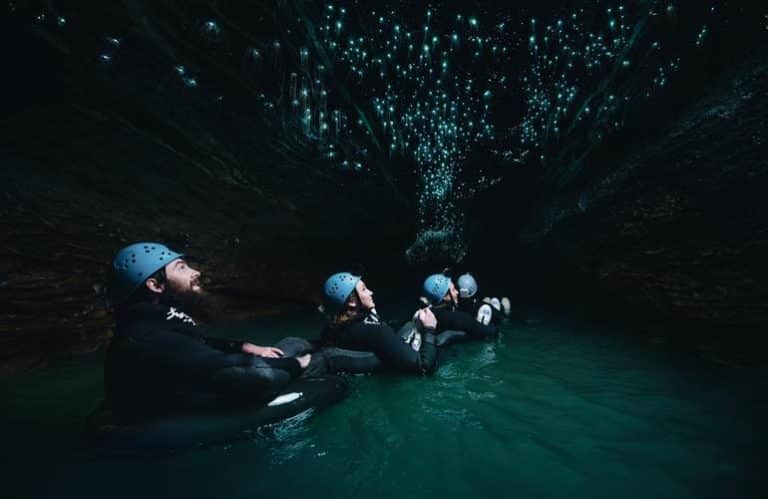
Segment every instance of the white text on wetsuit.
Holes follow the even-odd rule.
[[[171,320],[175,318],[182,320],[185,323],[191,323],[192,325],[196,325],[195,321],[191,317],[185,313],[181,311],[177,311],[174,307],[170,307],[167,314],[166,320]]]

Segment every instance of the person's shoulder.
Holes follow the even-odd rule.
[[[115,311],[115,319],[117,324],[128,324],[139,321],[156,320],[164,320],[167,315],[168,307],[162,305],[149,302],[138,302],[120,306]]]
[[[320,342],[324,344],[330,343],[333,337],[336,328],[332,328],[330,324],[325,324],[321,330],[320,335]]]
[[[456,312],[456,308],[445,303],[440,303],[431,307],[432,312],[435,314],[442,314]]]
[[[195,325],[178,317],[173,308],[165,305],[149,303],[138,303],[122,308],[116,315],[116,337],[131,338],[138,341],[149,341],[176,340],[180,341],[184,339],[197,341],[202,334]]]

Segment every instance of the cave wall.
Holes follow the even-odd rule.
[[[768,62],[762,54],[733,67],[671,123],[661,122],[653,134],[631,137],[613,162],[597,161],[577,189],[547,194],[534,203],[531,218],[521,234],[524,249],[519,257],[529,264],[515,266],[516,281],[524,283],[518,294],[539,304],[546,303],[597,319],[617,320],[623,323],[640,325],[659,321],[690,328],[719,329],[724,336],[759,331],[768,323],[768,268],[764,256],[768,247],[768,204],[765,200],[768,181]]]
[[[275,177],[272,157],[241,172],[237,163],[210,153],[192,157],[171,146],[161,135],[149,133],[93,102],[25,110],[23,122],[14,122],[14,134],[5,136],[0,173],[0,300],[2,310],[0,364],[25,364],[66,352],[96,349],[108,339],[112,323],[101,295],[109,262],[118,248],[138,240],[157,240],[197,257],[210,290],[228,297],[227,306],[241,314],[266,312],[281,304],[316,302],[322,282],[329,272],[353,262],[366,262],[373,273],[379,261],[389,258],[393,247],[404,247],[403,214],[388,191],[353,177],[340,184],[338,179],[282,179],[286,183],[294,183],[297,193],[269,187]],[[371,198],[381,200],[380,205],[370,203]]]
[[[25,25],[15,25],[8,31],[26,44],[8,62],[19,69],[8,81],[13,101],[4,109],[0,129],[0,371],[38,363],[52,357],[99,348],[110,338],[113,324],[102,294],[110,259],[123,245],[142,240],[156,240],[196,257],[207,288],[220,298],[227,317],[243,317],[298,306],[309,309],[318,301],[322,283],[329,273],[362,262],[370,274],[386,280],[403,260],[393,261],[392,254],[400,256],[412,231],[408,203],[377,173],[331,170],[311,148],[288,142],[296,137],[261,118],[259,98],[244,91],[241,84],[222,77],[222,89],[231,91],[223,104],[156,75],[143,75],[141,60],[123,61],[120,74],[105,74],[95,61],[79,54],[62,40],[53,40]]]
[[[292,303],[310,307],[328,273],[362,262],[375,287],[394,299],[418,289],[421,278],[447,263],[431,261],[408,269],[402,255],[414,232],[414,179],[410,164],[372,160],[364,173],[328,167],[316,145],[303,143],[289,119],[265,120],[262,83],[276,84],[276,70],[243,71],[241,53],[247,45],[279,35],[261,28],[280,25],[266,22],[245,33],[230,16],[226,38],[210,39],[201,34],[199,21],[217,13],[215,3],[193,1],[182,7],[170,1],[94,4],[81,12],[76,30],[59,30],[52,24],[0,20],[7,40],[20,48],[9,54],[8,100],[0,125],[0,368],[36,363],[52,356],[100,348],[111,335],[111,317],[100,296],[110,258],[119,247],[137,240],[155,239],[198,257],[208,288],[223,297],[231,317],[268,312]],[[768,320],[766,268],[761,257],[766,247],[766,141],[768,61],[759,45],[752,60],[734,64],[730,56],[743,53],[745,41],[735,35],[721,51],[715,75],[728,68],[726,76],[699,81],[682,112],[640,117],[653,128],[602,146],[577,182],[563,189],[543,184],[536,164],[506,164],[480,151],[472,161],[504,179],[466,206],[471,253],[455,269],[476,271],[484,292],[511,295],[515,303],[630,323],[653,321],[758,329]],[[181,61],[189,71],[205,76],[192,89],[177,72]],[[21,2],[30,20],[40,6],[35,2]],[[104,35],[122,33],[119,49]],[[98,59],[104,54],[114,56],[107,65]],[[685,93],[686,75],[675,92]]]

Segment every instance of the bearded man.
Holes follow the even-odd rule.
[[[249,342],[226,340],[205,336],[193,317],[205,295],[200,283],[200,272],[189,265],[183,256],[160,243],[142,242],[129,245],[118,252],[111,265],[109,295],[116,312],[116,331],[107,351],[105,362],[105,388],[108,407],[118,421],[128,422],[190,410],[225,405],[242,405],[266,403],[287,384],[304,373],[311,361],[311,355],[295,347],[306,343],[296,338],[285,338],[274,347],[256,345]]]

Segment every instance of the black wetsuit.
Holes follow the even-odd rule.
[[[476,321],[475,317],[466,312],[461,310],[457,310],[451,305],[444,303],[445,304],[434,305],[431,309],[437,319],[437,326],[436,330],[438,334],[448,330],[463,331],[466,335],[466,339],[479,339],[492,338],[498,336],[498,328],[494,325],[484,325]]]
[[[499,325],[503,323],[504,316],[502,312],[491,305],[491,304],[483,302],[474,298],[460,298],[457,308],[455,309],[468,313],[476,320],[479,309],[486,304],[490,308],[492,313],[491,318],[491,324]]]
[[[302,374],[301,366],[295,358],[264,358],[240,352],[243,342],[204,337],[192,318],[176,308],[157,304],[141,303],[122,310],[118,313],[116,333],[108,349],[105,362],[105,386],[107,401],[115,416],[123,420],[133,420],[171,413],[181,410],[224,404],[255,404],[267,402],[288,382]]]
[[[321,343],[327,347],[335,347],[357,351],[372,352],[380,360],[383,367],[416,374],[429,374],[433,372],[437,362],[437,351],[434,329],[417,326],[421,339],[420,344],[415,347],[405,341],[402,336],[386,323],[382,322],[374,311],[367,315],[359,317],[337,328],[326,327],[322,334]]]

